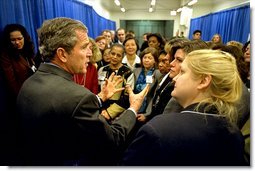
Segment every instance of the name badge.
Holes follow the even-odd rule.
[[[106,77],[106,73],[107,75],[106,71],[101,72],[98,76],[98,80],[100,81],[104,81]]]
[[[153,78],[151,74],[150,76],[146,76],[146,83],[149,84],[153,83]]]

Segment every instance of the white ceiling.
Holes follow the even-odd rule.
[[[119,0],[121,4],[126,10],[127,11],[148,11],[148,10],[150,6],[151,0]],[[184,4],[180,2],[189,2],[189,0],[156,0],[155,11],[163,11],[167,10],[168,11],[174,9],[176,10],[177,9]],[[115,0],[101,0],[101,5],[107,10],[111,12],[120,12],[120,7],[115,4],[114,1]],[[223,0],[198,0],[198,5],[206,4],[209,5],[213,5],[221,2]],[[228,1],[234,1],[232,0],[224,0],[225,2]]]

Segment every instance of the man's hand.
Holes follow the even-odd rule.
[[[111,119],[107,111],[106,110],[102,110],[101,114],[106,120],[110,120]]]
[[[138,94],[134,94],[130,86],[128,84],[126,88],[129,95],[130,107],[131,108],[135,110],[137,112],[138,112],[143,102],[144,98],[147,94],[149,90],[150,87],[148,83],[145,88],[139,93]]]
[[[114,71],[107,80],[106,78],[104,85],[103,83],[102,89],[100,93],[97,95],[103,100],[101,101],[105,101],[110,98],[116,93],[121,91],[125,89],[124,87],[120,88],[116,88],[116,86],[122,82],[123,80],[121,76],[115,76],[115,75]]]

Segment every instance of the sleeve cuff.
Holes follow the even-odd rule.
[[[99,107],[102,108],[103,106],[103,102],[101,98],[97,95],[96,96],[98,99],[99,103]]]
[[[135,115],[136,118],[137,116],[137,115],[136,111],[132,108],[131,107],[126,110],[131,110]]]

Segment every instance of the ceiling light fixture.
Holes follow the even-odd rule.
[[[118,0],[114,0],[115,4],[118,6],[120,6],[120,1]]]
[[[190,6],[191,6],[198,2],[198,0],[191,0],[190,2],[186,3],[186,4],[181,6],[181,7],[176,10],[172,10],[170,11],[170,15],[176,15],[176,12],[179,12],[177,13],[182,12],[183,8],[187,6],[187,5]]]
[[[155,6],[156,2],[156,0],[151,0],[151,5],[154,6]]]
[[[172,10],[171,12],[170,10],[170,15],[174,16],[178,13],[174,10]]]
[[[191,6],[195,4],[196,2],[197,4],[197,0],[193,0],[189,2],[188,5],[189,6]]]
[[[124,7],[121,7],[121,11],[124,12],[126,11]]]
[[[149,12],[153,12],[153,10],[152,5],[149,9]]]
[[[181,7],[177,9],[177,12],[181,12],[182,11],[182,7]]]

